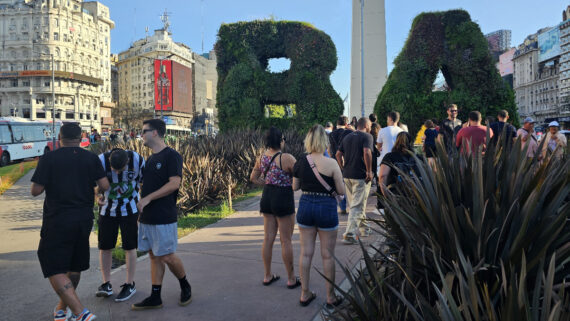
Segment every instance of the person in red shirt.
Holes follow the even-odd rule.
[[[471,152],[474,153],[478,151],[478,147],[482,145],[482,149],[484,152],[486,145],[486,135],[487,127],[481,125],[481,113],[477,111],[471,111],[468,116],[469,120],[468,121],[469,125],[461,129],[458,133],[456,139],[456,147],[461,150],[462,153],[468,153],[468,146],[471,146]],[[493,131],[489,127],[490,134],[490,138],[494,137],[493,136]]]

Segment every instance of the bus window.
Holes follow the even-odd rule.
[[[9,128],[7,124],[3,124],[5,125],[0,125],[0,144],[8,144],[12,143],[12,139],[11,134]]]
[[[24,140],[27,142],[45,141],[46,139],[43,130],[40,126],[32,126],[28,125],[23,127],[24,131]]]
[[[14,143],[20,143],[25,141],[24,138],[24,126],[20,125],[12,125],[12,131],[13,135]]]

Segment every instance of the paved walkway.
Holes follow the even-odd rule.
[[[178,307],[179,286],[175,277],[168,270],[165,275],[162,293],[164,308],[152,311],[130,311],[130,305],[141,300],[150,293],[150,264],[147,257],[140,258],[135,279],[138,292],[128,302],[116,303],[110,298],[98,298],[93,295],[101,282],[97,259],[96,238],[92,237],[91,268],[83,273],[78,293],[83,303],[97,314],[99,320],[216,320],[312,320],[319,312],[325,301],[325,280],[316,272],[322,268],[318,245],[313,260],[314,268],[311,272],[311,287],[319,296],[309,307],[299,307],[300,288],[292,290],[286,288],[286,273],[281,258],[279,239],[275,243],[273,257],[273,272],[282,276],[281,280],[268,287],[262,286],[263,268],[261,257],[261,245],[263,237],[263,221],[258,212],[259,196],[234,205],[236,213],[229,217],[180,239],[178,253],[184,263],[193,291],[193,302],[185,307]],[[39,229],[41,225],[41,207],[43,199],[29,197],[29,173],[0,198],[0,310],[12,320],[50,320],[50,313],[57,300],[47,281],[42,277],[35,251],[39,240]],[[359,246],[342,245],[340,232],[335,253],[344,264],[352,266],[361,258]],[[125,279],[125,270],[121,267],[112,273],[112,282],[116,295]],[[297,228],[293,237],[295,268],[298,275],[299,235]],[[368,208],[369,216],[373,216],[375,197],[370,197]],[[368,243],[378,241],[381,237],[374,235],[365,239]],[[337,267],[337,284],[345,278]],[[347,216],[342,216],[340,231],[344,231]]]

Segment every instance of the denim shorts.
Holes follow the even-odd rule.
[[[177,246],[178,237],[177,232],[177,222],[169,224],[154,225],[141,223],[139,224],[138,243],[138,251],[152,251],[154,256],[162,256],[175,253]]]
[[[335,198],[328,196],[303,194],[300,199],[296,217],[299,227],[304,228],[311,228],[315,227],[320,230],[329,231],[337,230],[339,223],[337,211],[337,202]]]

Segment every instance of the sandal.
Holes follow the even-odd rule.
[[[288,283],[287,288],[290,289],[294,289],[301,285],[301,281],[300,281],[299,277],[296,277],[296,280],[294,284],[290,284],[290,286]]]
[[[310,294],[309,298],[304,301],[300,300],[299,302],[301,306],[305,307],[309,305],[317,296],[316,293],[311,291]]]
[[[269,286],[270,285],[274,282],[280,279],[280,276],[274,274],[270,277],[272,278],[268,281],[263,281],[263,285],[265,286]]]
[[[328,309],[333,309],[341,304],[342,304],[343,300],[344,300],[343,297],[336,297],[336,300],[334,302],[330,303],[326,303],[325,306]]]

